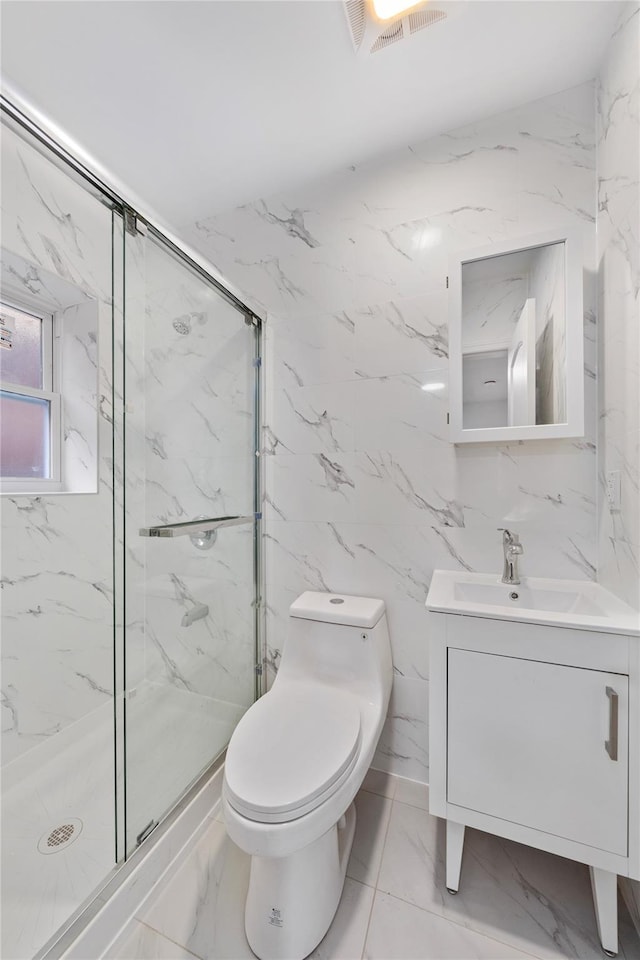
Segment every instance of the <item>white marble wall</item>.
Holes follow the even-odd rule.
[[[599,362],[600,420],[599,425],[599,578],[605,586],[636,607],[640,608],[640,187],[640,10],[637,1],[624,4],[615,32],[610,41],[598,88],[598,274],[600,327]],[[604,494],[605,476],[608,471],[619,471],[621,476],[621,511],[610,513]]]
[[[640,5],[635,1],[624,5],[610,41],[598,84],[597,132],[598,211],[599,377],[599,468],[598,472],[599,540],[598,579],[609,589],[640,610],[640,185]],[[619,471],[621,476],[621,510],[611,514],[605,496],[606,471]],[[640,883],[629,883],[628,894],[635,902],[635,915],[640,917]]]
[[[381,595],[388,606],[395,671],[393,700],[375,764],[409,777],[427,780],[428,641],[423,603],[434,567],[499,570],[501,561],[499,526],[512,526],[522,535],[524,574],[593,578],[596,570],[595,363],[595,148],[593,84],[586,84],[278,195],[203,220],[187,230],[188,238],[239,288],[262,303],[269,313],[266,367],[268,406],[263,446],[267,461],[266,528],[269,662],[276,668],[287,626],[287,605],[304,588]],[[587,433],[583,440],[453,447],[447,438],[447,264],[452,250],[472,248],[566,224],[574,225],[584,236]]]
[[[99,480],[97,493],[41,496],[3,495],[0,499],[2,533],[2,759],[4,764],[41,744],[107,702],[112,693],[113,645],[111,399],[111,211],[9,130],[2,129],[2,241],[5,260],[3,277],[28,297],[68,306],[70,288],[76,291],[76,303],[93,303],[100,311],[96,342],[91,344],[93,384],[79,384],[76,398],[82,405],[92,391],[99,432]],[[96,381],[100,400],[97,414],[95,401]]]
[[[62,450],[62,474],[66,491],[94,493],[97,489],[98,457],[98,347],[100,316],[100,304],[94,300],[69,306],[63,311],[61,333],[60,354],[61,381],[57,390],[62,393],[62,419],[64,430]],[[107,330],[111,327],[111,316],[108,310],[101,319]]]

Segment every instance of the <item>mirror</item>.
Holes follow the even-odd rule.
[[[579,242],[567,232],[531,239],[515,247],[496,247],[456,256],[450,272],[450,438],[455,442],[577,436],[583,434],[583,357],[582,274]]]

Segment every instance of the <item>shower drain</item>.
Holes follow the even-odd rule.
[[[49,832],[42,835],[37,846],[40,853],[47,855],[59,852],[67,848],[75,841],[82,831],[83,825],[81,820],[73,818],[68,818],[61,825],[57,826]]]

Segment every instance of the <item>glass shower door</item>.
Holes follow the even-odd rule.
[[[124,234],[124,430],[125,538],[124,722],[125,732],[124,810],[127,854],[146,837],[192,782],[223,751],[238,720],[255,698],[257,564],[255,511],[256,505],[257,329],[243,312],[153,233],[142,235],[134,229]]]

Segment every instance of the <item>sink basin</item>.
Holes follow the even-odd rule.
[[[433,575],[426,603],[427,608],[433,611],[481,616],[502,619],[513,619],[609,632],[638,634],[640,630],[640,615],[598,584],[588,581],[555,580],[539,578],[523,578],[519,585],[504,584],[498,575],[436,570]]]
[[[584,591],[561,587],[556,590],[545,589],[529,580],[518,585],[508,585],[501,583],[454,583],[454,598],[460,601],[493,606],[497,605],[512,608],[565,613],[571,612],[594,616],[607,616],[606,612],[591,598],[585,595]]]

